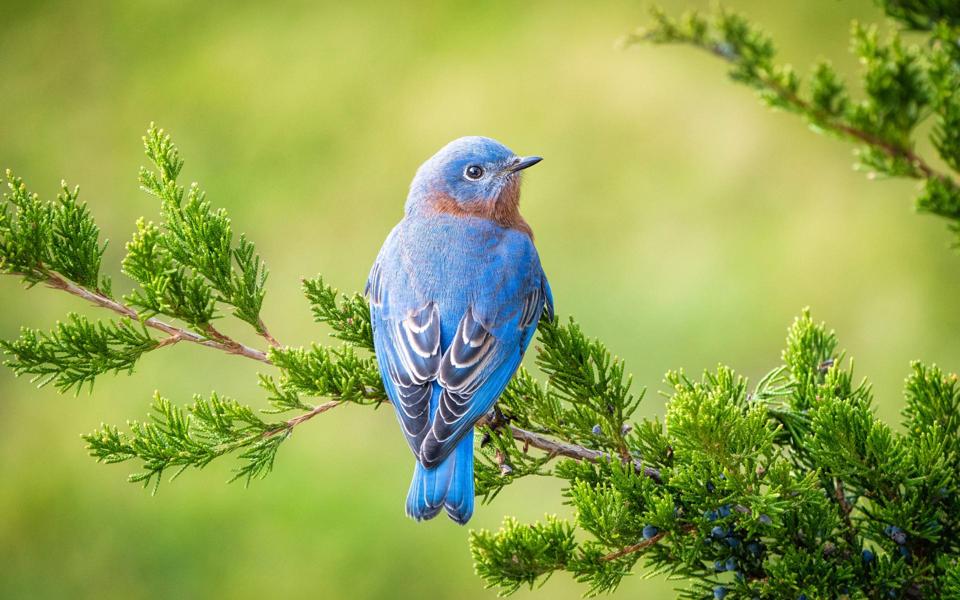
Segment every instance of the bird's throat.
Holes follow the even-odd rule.
[[[533,239],[532,229],[519,212],[520,177],[513,176],[493,201],[480,199],[473,202],[461,203],[448,195],[441,193],[435,194],[430,197],[430,206],[436,213],[458,216],[470,216],[482,218],[493,221],[502,227],[521,231]]]

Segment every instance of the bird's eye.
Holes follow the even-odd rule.
[[[484,170],[479,166],[475,165],[471,165],[466,168],[464,173],[467,178],[473,180],[478,180],[484,175]]]

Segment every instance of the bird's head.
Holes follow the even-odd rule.
[[[540,162],[542,158],[535,156],[518,156],[505,146],[493,139],[479,136],[458,138],[446,145],[420,167],[413,180],[407,202],[407,212],[425,214],[440,212],[481,216],[500,221],[519,217],[518,210],[520,177],[523,170]],[[511,223],[501,223],[507,226]]]

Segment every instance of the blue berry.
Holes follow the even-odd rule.
[[[902,557],[907,558],[910,556],[910,552],[909,548],[906,547],[901,545],[899,548],[899,552]]]
[[[724,561],[718,560],[714,562],[714,566],[716,572],[722,572],[726,570],[726,567]]]
[[[737,548],[740,544],[740,540],[733,536],[731,536],[726,538],[726,543],[732,548]]]
[[[591,430],[593,435],[597,435],[597,436],[601,435],[602,431],[602,430],[599,424],[595,424]]]
[[[873,562],[875,558],[875,554],[869,549],[864,549],[861,554],[864,563],[869,564]]]
[[[711,493],[715,492],[715,486],[712,481],[707,481],[706,486],[707,491]]]
[[[772,523],[772,518],[765,514],[761,514],[758,518],[758,520],[761,524],[766,525],[771,525]]]
[[[723,505],[718,509],[718,513],[721,518],[729,516],[731,514],[730,505]]]
[[[649,540],[658,534],[659,532],[658,528],[654,526],[650,525],[646,525],[642,531],[642,535],[645,540]]]
[[[761,548],[759,544],[755,542],[751,542],[751,543],[747,545],[747,550],[754,556],[759,556],[761,552]]]
[[[713,591],[714,598],[717,600],[721,600],[728,594],[727,589],[723,586],[716,586]]]
[[[896,543],[901,546],[905,544],[907,540],[907,535],[902,531],[896,531],[890,535],[891,539]]]
[[[711,531],[712,537],[716,539],[721,539],[726,536],[726,532],[724,528],[720,526],[714,526]]]
[[[725,563],[725,567],[727,571],[735,571],[737,567],[737,563],[735,557],[729,557]]]
[[[807,600],[807,596],[803,593],[799,595],[797,600]]]
[[[704,517],[709,521],[715,521],[718,517],[718,512],[713,510],[709,510],[704,512]]]

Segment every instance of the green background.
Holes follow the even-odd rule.
[[[811,134],[798,119],[762,108],[750,91],[730,84],[715,58],[683,48],[616,48],[617,37],[648,20],[644,3],[468,2],[398,6],[356,3],[193,3],[159,1],[123,3],[5,2],[0,25],[0,165],[11,167],[47,199],[62,177],[79,186],[110,243],[104,265],[114,275],[137,216],[157,217],[157,203],[137,189],[141,134],[152,120],[173,133],[187,160],[184,178],[201,182],[216,205],[227,208],[237,229],[256,241],[271,270],[264,318],[283,343],[325,341],[299,291],[299,278],[321,273],[343,290],[359,290],[382,240],[401,214],[408,182],[419,163],[452,138],[475,133],[496,137],[518,152],[547,158],[526,177],[523,201],[562,315],[575,315],[589,334],[602,337],[648,390],[642,414],[662,414],[662,375],[671,367],[696,372],[723,362],[754,378],[778,362],[785,328],[805,305],[836,329],[862,375],[873,381],[881,416],[896,420],[910,359],[934,361],[951,370],[960,362],[959,257],[947,250],[949,235],[942,221],[912,215],[912,181],[870,181],[852,170],[849,145]],[[0,598],[265,598],[491,598],[473,572],[464,529],[442,519],[420,525],[405,519],[402,508],[412,464],[390,411],[346,406],[302,426],[281,451],[274,474],[249,488],[227,483],[231,458],[162,486],[157,497],[123,480],[133,466],[99,466],[86,456],[79,435],[107,422],[143,418],[154,389],[183,404],[195,393],[215,390],[261,406],[255,363],[181,344],[145,357],[134,376],[103,377],[92,394],[66,398],[0,371]],[[855,74],[856,62],[847,51],[850,19],[882,20],[869,0],[780,2],[730,1],[776,35],[784,59],[805,68],[817,56],[831,57],[843,73]],[[45,328],[71,310],[88,310],[74,298],[0,279],[0,336],[15,337],[21,324]],[[529,520],[567,511],[552,480],[529,480],[512,486],[476,514],[470,527],[497,527],[505,514]],[[635,576],[623,582],[622,596],[661,598],[674,584]],[[522,597],[575,598],[584,590],[564,575]],[[126,292],[130,283],[117,276],[115,289]],[[227,328],[252,342],[243,327]]]

